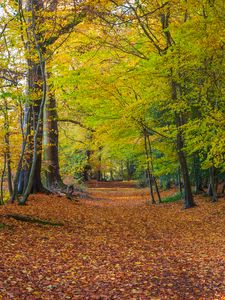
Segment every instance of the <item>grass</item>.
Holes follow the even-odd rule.
[[[0,230],[5,228],[7,226],[5,224],[1,223],[0,224]]]
[[[175,202],[181,200],[183,198],[183,194],[181,192],[177,192],[179,193],[176,193],[170,196],[168,196],[162,199],[162,202],[165,203]]]

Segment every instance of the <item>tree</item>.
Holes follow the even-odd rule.
[[[42,146],[43,126],[43,114],[47,96],[47,87],[46,64],[48,57],[51,57],[52,49],[48,50],[63,34],[68,33],[79,23],[84,13],[81,9],[77,10],[75,2],[73,7],[69,3],[68,23],[63,22],[65,16],[63,13],[58,16],[55,14],[57,6],[61,4],[52,0],[46,8],[44,1],[35,0],[30,0],[26,2],[26,10],[24,12],[23,3],[19,0],[19,10],[21,26],[25,37],[23,37],[27,58],[28,72],[28,94],[29,100],[26,109],[26,120],[27,134],[24,143],[18,168],[18,178],[19,193],[23,194],[22,199],[20,203],[24,204],[29,196],[30,192],[39,192],[44,190],[41,180]],[[51,133],[47,134],[47,138],[53,134],[53,129],[57,130],[56,118],[54,118],[54,100],[51,96],[49,99],[51,110],[47,107],[46,111],[48,116],[52,121],[48,123],[48,129]],[[57,141],[56,146],[51,148],[46,152],[50,159],[56,160],[53,165],[58,167]],[[55,181],[50,177],[55,175],[55,172],[48,173],[48,182]],[[49,28],[45,27],[48,23],[49,26],[53,25],[52,32],[49,33]],[[17,179],[15,182],[15,191],[17,190]],[[54,12],[54,20],[50,20]],[[57,131],[53,137],[57,139]],[[76,14],[74,14],[74,9],[76,9]],[[57,180],[60,180],[60,176],[58,176]],[[13,198],[17,195],[15,192]],[[23,157],[27,157],[25,161]]]

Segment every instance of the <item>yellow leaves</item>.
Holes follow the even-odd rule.
[[[26,256],[22,253],[17,253],[13,258],[13,260],[18,261],[23,260]]]

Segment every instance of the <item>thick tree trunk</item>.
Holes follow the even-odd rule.
[[[30,14],[27,21],[29,25],[27,31],[28,40],[27,45],[27,50],[30,56],[27,61],[28,65],[28,91],[30,110],[27,127],[28,125],[30,128],[30,134],[25,153],[25,168],[23,184],[24,183],[22,198],[20,200],[20,204],[25,204],[30,193],[35,193],[45,191],[41,181],[42,146],[43,128],[43,112],[46,99],[47,88],[45,64],[44,56],[45,50],[43,46],[41,46],[42,40],[42,35],[37,32],[37,21],[40,22],[44,20],[38,18],[36,14],[43,9],[43,1],[34,0],[27,0],[26,7],[27,10]]]
[[[180,164],[180,167],[183,179],[184,189],[184,207],[186,208],[190,208],[195,206],[191,189],[191,186],[190,181],[188,168],[186,158],[183,149],[183,141],[181,133],[180,133],[178,129],[177,138],[177,146],[178,156]]]
[[[60,170],[58,152],[58,126],[57,122],[58,118],[57,114],[56,101],[53,95],[50,90],[49,95],[45,108],[44,121],[45,122],[44,129],[44,152],[46,168],[45,174],[46,180],[46,185],[48,189],[52,191],[66,188],[63,182],[60,174]]]
[[[211,198],[212,202],[216,202],[218,199],[217,190],[216,192],[215,176],[215,169],[213,165],[211,168],[210,166],[209,173],[209,182],[208,191],[208,195],[212,197]]]
[[[24,40],[24,44],[28,58],[28,91],[29,99],[28,103],[29,107],[29,115],[27,123],[26,123],[30,130],[31,135],[28,140],[24,140],[14,186],[14,193],[12,197],[12,202],[17,196],[17,190],[19,190],[23,193],[21,203],[24,203],[31,192],[37,192],[46,191],[43,186],[41,180],[42,148],[43,124],[43,110],[45,104],[47,89],[45,59],[46,51],[46,47],[53,44],[63,34],[71,32],[72,28],[81,22],[80,18],[74,18],[72,22],[70,22],[56,30],[47,40],[45,38],[47,33],[43,26],[44,22],[49,20],[49,17],[43,12],[53,12],[57,9],[58,1],[50,1],[47,6],[44,0],[25,0],[23,4],[22,1],[18,1],[20,19],[22,26],[25,22],[25,28],[26,34]],[[26,6],[26,11],[30,14],[26,15],[23,6]],[[83,16],[83,12],[79,16]],[[55,156],[55,148],[53,152]],[[24,18],[26,19],[24,23]]]
[[[177,170],[178,176],[178,181],[179,191],[182,195],[183,189],[183,185],[181,177],[181,171],[179,166],[178,168],[178,172]]]

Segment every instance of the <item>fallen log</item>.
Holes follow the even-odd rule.
[[[2,217],[8,218],[12,218],[16,220],[31,223],[35,223],[43,225],[59,226],[63,226],[64,224],[59,222],[55,222],[47,220],[44,220],[30,216],[26,215],[14,214],[7,214]]]

